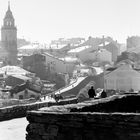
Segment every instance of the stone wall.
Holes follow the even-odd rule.
[[[140,113],[135,112],[139,106],[138,102],[140,95],[124,95],[120,96],[115,96],[108,98],[88,101],[81,103],[69,105],[57,106],[53,106],[39,109],[38,111],[31,111],[27,113],[27,119],[29,123],[26,129],[27,133],[26,136],[26,140],[140,140]],[[125,109],[129,108],[129,106],[133,106],[134,112],[129,113],[129,112],[125,113]],[[113,108],[116,111],[122,107],[123,108],[122,112],[117,113],[113,112]],[[100,106],[102,112],[100,112]],[[138,104],[134,106],[134,104]]]
[[[46,102],[42,103],[34,103],[30,104],[20,105],[11,106],[3,108],[0,108],[0,121],[8,120],[10,119],[24,117],[26,116],[26,112],[30,110],[36,110],[42,107],[44,107],[48,106],[48,103],[44,103]]]
[[[29,124],[26,129],[27,133],[26,138],[26,140],[140,140],[140,114],[128,113],[129,114],[121,113],[69,113],[56,113],[50,112],[52,113],[37,112],[33,111],[35,112],[29,112],[27,118],[29,122]]]
[[[26,116],[27,111],[36,110],[40,109],[40,108],[52,106],[57,105],[72,104],[77,102],[77,99],[72,99],[70,100],[66,100],[62,101],[55,103],[57,102],[38,102],[29,104],[19,105],[11,106],[3,108],[0,108],[0,121],[8,120],[10,119],[24,117]]]
[[[131,94],[127,94],[127,93],[123,95],[116,95],[106,98],[97,100],[94,102],[87,101],[86,103],[82,103],[77,105],[77,106],[71,108],[71,112],[107,112],[105,113],[119,112],[140,113],[140,94],[134,94],[136,93]]]

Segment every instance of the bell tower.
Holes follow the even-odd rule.
[[[12,13],[10,7],[10,2],[8,2],[8,9],[3,20],[3,25],[1,29],[1,37],[2,45],[3,49],[5,49],[7,53],[7,56],[5,58],[8,64],[12,65],[16,65],[17,63],[17,29],[15,25],[15,21]]]

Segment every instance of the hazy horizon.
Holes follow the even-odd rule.
[[[102,37],[102,35],[109,36],[121,43],[125,43],[128,36],[136,35],[140,36],[140,32],[139,28],[140,22],[139,18],[140,8],[139,9],[140,1],[138,0],[39,0],[10,0],[10,6],[14,16],[16,25],[18,30],[18,37],[27,39],[27,40],[43,42],[47,43],[51,41],[59,38],[80,37],[88,38],[88,36],[97,37]],[[8,4],[8,0],[0,0],[0,24],[3,25],[3,19],[7,10]]]

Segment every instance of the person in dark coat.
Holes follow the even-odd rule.
[[[96,95],[93,85],[89,90],[88,92],[89,98],[94,98]]]
[[[101,94],[101,98],[106,98],[107,96],[106,92],[103,90]]]

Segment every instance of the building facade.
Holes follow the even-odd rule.
[[[86,51],[82,52],[78,54],[79,59],[83,62],[89,61],[89,60],[97,62],[107,62],[111,63],[112,61],[112,53],[109,51],[105,49],[96,49],[98,50]]]
[[[115,62],[116,62],[117,58],[120,53],[120,49],[119,51],[120,46],[115,42],[111,42],[105,46],[104,47],[105,49],[112,53],[112,61]]]
[[[107,51],[109,50],[103,49],[101,49],[97,51],[96,54],[96,60],[99,62],[107,62],[111,63],[112,61],[112,56],[111,52]]]
[[[34,55],[26,56],[25,56],[22,58],[23,68],[36,74],[36,76],[40,77],[42,79],[45,77],[46,73],[46,69],[45,56],[40,54],[32,54]]]
[[[8,9],[5,16],[3,21],[3,25],[1,29],[1,35],[2,47],[7,53],[6,57],[5,55],[5,60],[8,64],[15,65],[17,64],[17,29],[15,25],[15,21],[12,13],[10,7],[10,3],[8,6]]]
[[[62,60],[50,54],[46,53],[44,53],[45,57],[46,66],[50,71],[52,73],[61,73],[65,74],[63,73],[68,74],[72,74],[74,70],[75,66],[76,65],[72,62],[67,62],[64,60]]]
[[[139,91],[140,89],[140,84],[139,86],[140,80],[140,70],[138,69],[134,69],[131,64],[123,64],[117,68],[110,68],[105,71],[104,78],[104,86],[106,90],[111,90],[109,89],[117,90],[130,91],[132,89],[136,91]]]

